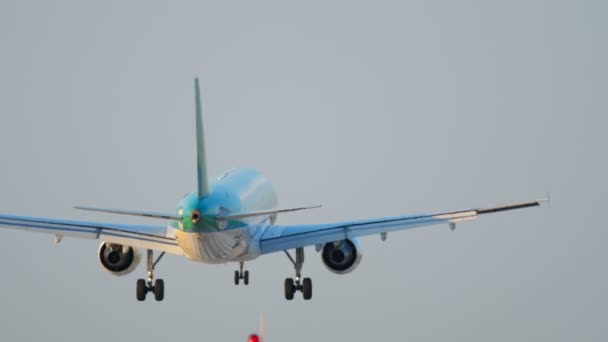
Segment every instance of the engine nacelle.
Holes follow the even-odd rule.
[[[358,239],[354,238],[325,244],[322,250],[322,260],[327,269],[336,274],[345,274],[351,272],[357,267],[361,260],[363,255],[363,252]]]
[[[98,252],[100,262],[103,267],[112,274],[118,276],[127,275],[136,269],[140,261],[141,257],[139,251],[132,247],[117,244],[105,243],[105,242],[100,245]]]

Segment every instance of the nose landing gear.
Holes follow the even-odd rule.
[[[244,262],[242,260],[239,264],[240,269],[234,272],[234,281],[235,285],[239,285],[239,282],[242,278],[244,285],[248,285],[249,283],[249,271],[247,270],[243,271],[244,266]]]

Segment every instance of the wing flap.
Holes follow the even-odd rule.
[[[129,225],[125,224],[118,224],[42,218],[0,214],[0,226],[12,229],[57,235],[85,239],[96,239],[108,242],[118,243],[144,249],[150,249],[167,252],[172,254],[183,255],[183,252],[173,237],[166,237],[167,228],[163,226]]]
[[[120,244],[142,249],[150,249],[158,251],[161,251],[176,255],[184,255],[183,251],[174,239],[164,238],[155,238],[144,236],[140,234],[125,234],[125,232],[115,232],[107,230],[103,230],[99,235],[98,239],[105,242]]]
[[[266,254],[294,248],[326,243],[351,238],[409,229],[445,223],[453,223],[476,219],[479,215],[538,206],[546,200],[533,201],[500,206],[482,209],[473,209],[453,212],[392,217],[327,224],[313,225],[269,226],[260,239],[260,249],[262,254]]]

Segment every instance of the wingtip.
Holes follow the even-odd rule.
[[[541,203],[545,203],[550,207],[551,200],[550,193],[551,192],[547,192],[545,198],[544,198],[538,201]]]

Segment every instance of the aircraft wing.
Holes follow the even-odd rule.
[[[183,252],[173,237],[166,237],[166,226],[158,226],[136,225],[90,222],[53,219],[20,216],[4,214],[0,214],[0,227],[4,227],[12,229],[52,234],[61,237],[66,236],[87,239],[97,239],[106,242],[131,246],[136,248],[156,250],[178,255],[183,255]]]
[[[547,200],[538,200],[495,207],[433,214],[426,214],[391,217],[355,221],[313,225],[301,225],[269,226],[260,239],[261,254],[266,254],[279,251],[337,241],[345,239],[414,228],[439,224],[454,224],[458,222],[475,219],[480,215],[537,206]]]

